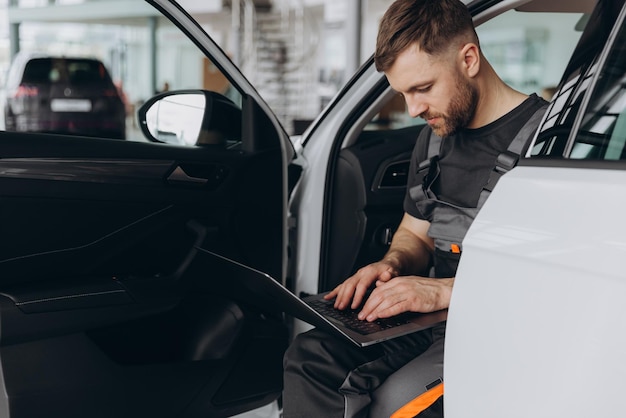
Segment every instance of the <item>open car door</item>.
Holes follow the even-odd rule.
[[[208,96],[189,123],[202,127],[204,122],[227,120],[218,144],[175,143],[162,139],[175,132],[167,130],[137,141],[63,134],[0,132],[0,221],[3,239],[0,245],[0,417],[208,417],[233,415],[272,402],[282,391],[282,356],[289,338],[282,318],[269,316],[238,301],[235,295],[217,291],[228,278],[206,268],[196,259],[198,246],[217,252],[281,278],[285,269],[286,167],[293,154],[289,139],[262,100],[216,44],[175,2],[128,0],[128,7],[145,7],[164,26],[187,38],[198,54],[208,57],[227,77],[240,98],[226,107],[212,106],[223,98],[199,89],[182,93],[170,92],[144,106],[144,117],[151,116],[149,108],[186,95]]]

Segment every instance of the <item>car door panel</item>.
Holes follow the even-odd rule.
[[[288,138],[266,104],[222,50],[179,4],[165,0],[136,1],[133,5],[154,23],[157,32],[175,35],[177,48],[188,53],[182,67],[209,60],[229,81],[234,107],[241,111],[241,127],[235,119],[224,118],[219,121],[242,134],[220,145],[186,146],[142,141],[140,120],[127,141],[42,133],[0,133],[0,228],[5,239],[0,244],[0,417],[214,417],[229,416],[268,404],[280,395],[282,384],[282,358],[289,337],[282,316],[269,316],[219,289],[219,283],[230,279],[210,269],[193,267],[199,246],[226,255],[282,279],[286,261],[286,168],[294,153]],[[140,52],[127,61],[129,79],[150,78],[146,68],[152,66]],[[183,118],[184,130],[221,116],[207,101],[197,116]],[[185,90],[183,94],[202,95],[203,90]],[[183,84],[198,89],[191,76]],[[167,114],[171,121],[181,115]]]
[[[282,222],[282,159],[280,147],[250,147],[246,151],[216,147],[189,147],[45,135],[2,133],[0,168],[0,213],[4,239],[0,246],[0,352],[4,398],[0,408],[10,417],[55,416],[93,416],[224,416],[266,404],[278,396],[282,386],[282,356],[288,339],[282,319],[266,316],[211,290],[210,281],[225,279],[206,271],[188,270],[198,247],[207,247],[279,275],[281,270]],[[266,135],[260,128],[249,135]]]

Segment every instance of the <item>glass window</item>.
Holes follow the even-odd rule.
[[[574,119],[580,107],[582,99],[597,69],[597,65],[594,64],[585,70],[581,69],[572,74],[568,80],[553,98],[552,102],[547,112],[546,121],[542,127],[537,139],[533,147],[532,152],[532,156],[546,156],[562,158],[572,127],[574,123]]]
[[[570,155],[571,159],[620,160],[626,159],[626,28],[623,26],[602,69],[579,130],[578,129]]]
[[[20,53],[10,61],[11,67],[0,102],[0,129],[17,132],[51,133],[144,142],[149,140],[140,128],[137,118],[137,110],[158,93],[185,90],[202,90],[215,92],[233,101],[237,108],[241,108],[241,94],[221,71],[173,24],[164,19],[154,20],[155,11],[142,0],[129,0],[128,5],[136,15],[130,20],[123,11],[102,17],[97,14],[101,9],[88,4],[77,4],[71,9],[77,14],[76,23],[57,23],[58,16],[46,21],[40,21],[25,14],[19,26]],[[14,10],[24,7],[32,8],[34,14],[39,17],[42,11],[61,14],[64,7],[50,7],[49,2],[33,1],[29,3],[19,2]],[[163,120],[177,120],[184,126],[192,117],[199,127],[202,119],[197,112],[186,113],[187,120],[162,110]],[[223,31],[222,19],[213,19],[202,24],[207,32],[219,35]],[[185,134],[167,142],[179,145],[199,145],[191,139],[188,128]],[[186,96],[172,98],[174,102],[190,98]],[[55,6],[69,3],[57,2]]]
[[[519,12],[513,9],[488,21],[477,28],[481,49],[489,62],[501,78],[512,87],[526,94],[536,93],[550,101],[582,32],[581,28],[584,17],[582,13]],[[425,122],[419,118],[411,118],[407,111],[401,96],[393,96],[382,108],[367,126],[365,130],[398,129]],[[571,89],[576,84],[572,82]]]
[[[583,15],[577,26],[585,31],[579,38],[576,51],[568,61],[563,79],[546,115],[546,122],[541,127],[530,154],[536,158],[562,159],[566,157],[579,158],[597,158],[602,155],[603,141],[601,132],[610,129],[615,120],[601,108],[613,99],[606,97],[600,98],[596,95],[586,118],[583,122],[584,134],[582,130],[572,150],[569,144],[582,108],[600,68],[599,61],[623,2],[605,2],[605,7],[597,7],[592,15]],[[607,80],[604,75],[600,83],[606,87]]]
[[[526,94],[537,93],[549,100],[562,75],[571,54],[581,34],[577,27],[582,15],[581,13],[522,12],[511,10],[484,23],[477,28],[482,51],[499,76],[510,86]]]
[[[405,101],[402,95],[396,93],[391,96],[384,104],[368,124],[366,125],[365,130],[371,131],[376,130],[393,130],[415,125],[422,125],[426,122],[420,118],[412,118],[408,113]]]

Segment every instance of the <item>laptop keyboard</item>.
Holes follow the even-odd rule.
[[[365,335],[380,331],[400,325],[410,322],[401,316],[383,319],[379,319],[375,321],[371,322],[358,319],[358,310],[353,310],[349,309],[341,310],[334,308],[332,301],[316,299],[306,302],[316,310],[324,315],[335,319],[339,321],[349,328],[361,334]]]

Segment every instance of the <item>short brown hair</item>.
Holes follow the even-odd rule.
[[[420,49],[431,55],[436,55],[444,51],[450,46],[452,41],[463,35],[469,35],[478,46],[478,39],[473,24],[472,17],[465,5],[460,0],[397,0],[388,8],[381,21],[379,29],[374,57],[377,71],[386,71],[392,66],[398,55],[411,45],[417,43]]]

